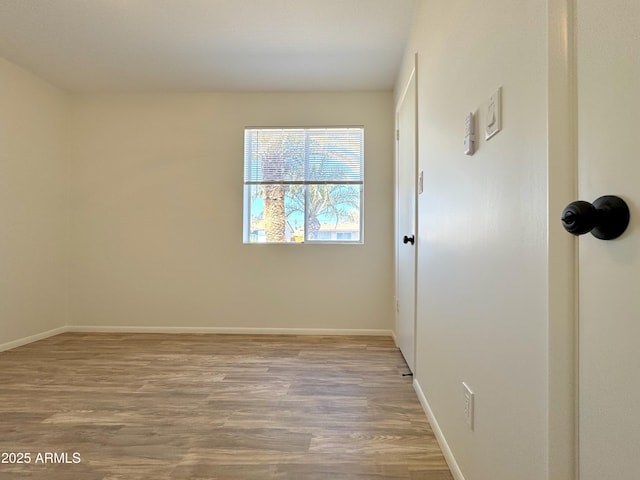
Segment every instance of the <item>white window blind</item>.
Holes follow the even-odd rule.
[[[287,184],[322,183],[363,184],[363,128],[324,128],[322,129],[245,129],[245,173],[244,180],[246,184],[262,184],[272,182]]]

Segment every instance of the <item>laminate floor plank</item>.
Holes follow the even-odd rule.
[[[125,334],[67,333],[0,353],[0,455],[30,453],[30,463],[17,463],[18,457],[6,455],[0,466],[0,479],[93,480],[260,480],[364,480],[453,480],[413,389],[411,377],[402,376],[408,369],[390,337]]]

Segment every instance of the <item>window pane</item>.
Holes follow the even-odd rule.
[[[307,178],[310,182],[319,181],[332,181],[339,182],[362,181],[363,143],[363,130],[359,128],[343,129],[312,129],[308,131],[307,144]]]
[[[360,205],[362,189],[361,185],[322,184],[324,185],[308,185],[307,210],[307,241],[360,241]]]
[[[264,182],[277,181],[281,182],[294,181],[303,181],[305,177],[305,131],[301,129],[246,129],[245,134],[245,182]]]
[[[304,242],[304,187],[299,185],[290,185],[274,184],[272,185],[255,185],[247,186],[247,200],[249,202],[248,243],[271,243]]]

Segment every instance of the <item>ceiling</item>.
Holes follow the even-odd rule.
[[[400,63],[412,18],[414,0],[0,0],[0,56],[69,91],[319,91],[392,89]]]

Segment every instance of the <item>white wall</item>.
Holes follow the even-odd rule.
[[[393,202],[393,97],[391,92],[270,94],[86,95],[64,93],[16,66],[0,59],[0,234],[0,345],[5,349],[66,325],[102,328],[221,328],[351,330],[383,332],[393,328],[392,246]],[[365,125],[365,245],[242,245],[242,171],[243,127],[247,126]]]
[[[23,70],[0,58],[0,174],[0,348],[12,345],[16,341],[64,326],[66,321],[66,283],[68,222],[66,137],[67,95]]]
[[[466,480],[539,480],[548,477],[548,356],[547,319],[547,4],[523,0],[449,1],[423,0],[418,3],[411,39],[396,89],[398,94],[407,81],[414,53],[418,53],[419,168],[424,171],[424,192],[419,198],[417,342],[416,379]],[[487,142],[482,133],[486,120],[484,108],[496,87],[503,87],[503,130]],[[463,155],[464,119],[469,111],[477,111],[480,137],[477,153],[471,157]],[[464,425],[462,381],[469,383],[476,395],[474,431]]]
[[[69,324],[93,327],[255,328],[392,330],[393,324],[393,97],[392,92],[302,94],[260,94],[74,95],[72,103],[72,178],[71,291],[73,295]],[[243,161],[243,130],[245,126],[311,126],[316,125],[365,125],[365,245],[242,245]]]

